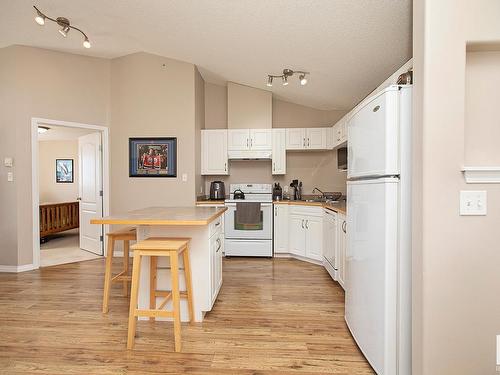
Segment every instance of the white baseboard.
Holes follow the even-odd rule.
[[[27,264],[25,265],[16,266],[12,265],[0,265],[0,272],[19,273],[33,270],[37,268],[32,264]]]

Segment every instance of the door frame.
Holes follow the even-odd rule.
[[[102,136],[101,140],[102,148],[102,165],[103,211],[103,216],[108,216],[110,203],[109,196],[109,164],[110,160],[109,155],[110,150],[109,143],[109,128],[105,126],[65,121],[48,119],[33,117],[31,120],[31,155],[32,177],[32,201],[33,249],[33,269],[38,269],[40,266],[40,244],[39,221],[39,177],[38,154],[39,150],[38,139],[38,125],[56,126],[60,126],[72,128],[81,128],[95,130],[101,132]],[[103,253],[105,257],[107,253],[106,241],[103,241]],[[105,236],[109,229],[107,225],[103,225],[103,236]]]

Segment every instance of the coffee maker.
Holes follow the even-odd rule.
[[[274,185],[272,199],[275,200],[282,200],[283,196],[282,192],[282,188],[279,183],[275,183]]]

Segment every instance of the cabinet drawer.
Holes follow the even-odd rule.
[[[319,206],[315,207],[311,206],[302,206],[296,205],[298,206],[291,205],[290,208],[290,214],[302,215],[315,216],[319,216],[319,217],[323,216],[323,208]]]

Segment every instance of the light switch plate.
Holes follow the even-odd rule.
[[[13,182],[13,172],[8,172],[7,175],[7,181],[9,182]]]
[[[187,182],[188,177],[186,173],[183,173],[182,176],[182,180],[183,182]]]
[[[487,215],[487,191],[460,191],[460,215],[464,216],[477,215]]]

